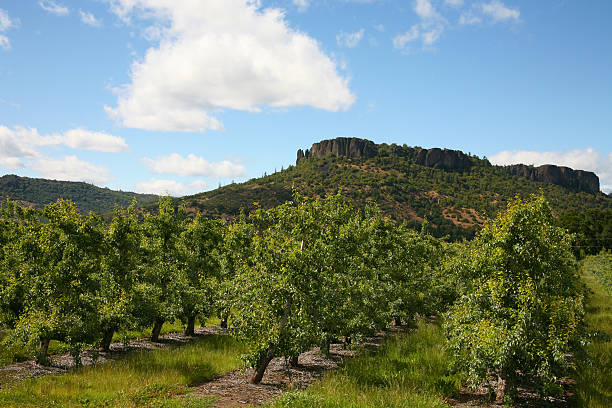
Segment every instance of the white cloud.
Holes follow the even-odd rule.
[[[216,162],[209,162],[204,159],[193,154],[184,157],[176,153],[161,157],[156,159],[146,158],[143,160],[148,169],[154,173],[159,174],[172,174],[185,177],[202,176],[216,178],[237,178],[245,176],[247,172],[245,167],[227,160]]]
[[[189,183],[186,185],[174,180],[150,179],[152,180],[137,183],[135,187],[135,192],[139,193],[163,195],[180,196],[199,192],[209,187],[205,182],[199,180]]]
[[[6,32],[10,29],[15,28],[19,25],[19,20],[14,19],[10,18],[8,12],[3,9],[0,9],[0,33]],[[6,35],[0,34],[0,48],[7,50],[11,50],[11,46],[10,39]]]
[[[41,135],[36,129],[17,126],[11,129],[5,126],[0,126],[0,166],[13,170],[26,167],[37,161],[46,159],[44,155],[40,152],[40,148],[51,146],[66,146],[74,149],[104,152],[117,152],[126,151],[128,147],[124,139],[104,133],[88,131],[84,129],[72,129],[63,134]]]
[[[109,170],[103,167],[98,167],[90,163],[81,160],[74,156],[67,156],[62,159],[57,159],[42,157],[36,160],[31,168],[40,173],[43,178],[70,181],[82,181],[98,185],[104,185],[109,181],[110,177]]]
[[[38,4],[44,10],[55,15],[60,16],[67,16],[70,12],[69,8],[66,7],[52,0],[40,0]]]
[[[10,41],[8,37],[4,35],[0,35],[0,48],[2,48],[5,50],[10,50],[11,48],[11,46]]]
[[[297,6],[299,12],[305,12],[308,8],[310,5],[310,0],[293,0],[293,4],[296,6]]]
[[[349,48],[353,48],[357,46],[362,39],[366,30],[362,29],[356,32],[348,33],[341,32],[336,36],[337,44],[340,46],[344,46]]]
[[[478,24],[482,22],[482,18],[476,15],[471,11],[467,11],[467,12],[462,13],[459,19],[459,24],[464,25],[471,25]]]
[[[386,31],[386,27],[382,24],[375,24],[377,25],[373,25],[373,27],[376,31],[380,32],[384,32]]]
[[[602,190],[608,192],[612,191],[612,153],[605,155],[591,148],[583,150],[561,151],[550,151],[546,152],[528,151],[517,150],[513,151],[502,151],[488,158],[492,164],[502,165],[519,164],[519,163],[538,166],[546,164],[553,164],[561,166],[566,166],[575,169],[585,170],[595,172],[599,177]]]
[[[209,184],[204,181],[200,180],[196,180],[187,184],[188,187],[193,190],[198,191],[203,191],[209,188]]]
[[[57,138],[54,136],[41,136],[36,129],[31,128],[17,127],[11,129],[5,126],[0,126],[0,158],[3,166],[12,170],[26,166],[24,159],[29,159],[36,158],[41,156],[37,149],[40,147],[53,145],[57,144]]]
[[[409,43],[417,40],[420,36],[419,25],[413,25],[410,30],[402,34],[400,34],[393,38],[393,44],[396,49],[401,50],[407,50],[407,48]]]
[[[284,108],[299,106],[309,106],[329,111],[347,110],[354,102],[355,97],[348,88],[348,79],[339,76],[337,64],[321,50],[319,43],[307,35],[291,28],[282,10],[262,7],[259,0],[224,0],[190,1],[158,0],[110,0],[112,10],[125,21],[134,16],[152,21],[151,26],[160,27],[158,44],[148,50],[142,60],[134,62],[131,69],[131,82],[117,90],[118,100],[116,107],[106,107],[106,111],[123,126],[151,130],[203,132],[208,129],[219,130],[224,126],[213,114],[221,109],[257,111],[267,107]]]
[[[493,0],[489,3],[484,3],[480,6],[482,10],[483,14],[491,17],[494,22],[503,21],[519,21],[520,15],[520,11],[517,9],[511,9],[504,5],[501,1],[497,0]]]
[[[60,139],[62,144],[74,149],[87,150],[112,153],[115,152],[123,152],[129,149],[125,139],[102,132],[94,132],[80,128],[67,131]]]
[[[416,0],[414,3],[414,11],[421,20],[420,23],[414,25],[406,32],[395,36],[392,41],[395,48],[405,53],[409,53],[410,49],[410,43],[420,40],[424,49],[430,49],[439,39],[444,32],[448,22],[434,7],[430,0]]]
[[[517,7],[516,9],[507,7],[505,4],[498,0],[493,0],[488,3],[481,3],[473,4],[471,10],[464,11],[459,18],[459,24],[464,25],[470,25],[479,24],[485,21],[490,21],[491,23],[506,22],[504,21],[516,22],[520,22],[520,11]]]
[[[464,5],[464,0],[444,0],[444,4],[448,6],[455,7],[460,7]]]
[[[440,17],[439,13],[435,9],[432,4],[430,0],[415,0],[414,11],[421,19],[426,20],[435,19]]]
[[[3,32],[16,27],[18,24],[17,20],[15,20],[11,19],[7,11],[2,9],[0,9],[0,32]]]
[[[96,18],[93,14],[89,12],[85,12],[81,10],[79,10],[80,17],[82,22],[87,25],[89,25],[93,27],[101,27],[101,21]]]

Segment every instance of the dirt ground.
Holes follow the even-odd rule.
[[[127,345],[120,342],[112,343],[109,352],[96,351],[91,349],[85,351],[81,354],[81,358],[83,366],[88,366],[94,364],[103,364],[108,361],[114,360],[131,352],[142,350],[150,350],[166,348],[172,345],[180,345],[194,340],[198,337],[215,334],[226,334],[226,330],[219,328],[216,326],[197,328],[195,331],[195,336],[186,336],[182,333],[171,333],[160,336],[160,342],[156,343],[146,339],[131,340]],[[63,374],[74,367],[74,360],[69,353],[50,355],[51,365],[48,367],[42,366],[31,360],[23,362],[11,364],[0,368],[0,389],[12,383],[29,378],[33,378],[51,375]]]
[[[238,370],[226,374],[213,381],[198,386],[192,397],[214,397],[218,398],[212,407],[219,408],[228,408],[254,406],[258,406],[289,390],[304,389],[317,380],[326,372],[338,368],[345,359],[353,357],[363,348],[374,349],[380,346],[386,336],[381,333],[375,337],[368,339],[366,343],[362,344],[357,351],[345,349],[342,344],[331,344],[330,349],[330,355],[327,357],[321,354],[319,348],[314,348],[300,355],[297,367],[290,367],[283,358],[276,358],[270,363],[260,384],[256,385],[248,383],[254,369]]]
[[[214,408],[227,408],[257,406],[265,403],[289,390],[304,389],[322,377],[324,373],[338,368],[345,359],[353,357],[363,349],[377,349],[388,335],[394,335],[406,329],[393,327],[387,334],[381,333],[362,344],[355,350],[345,348],[343,344],[331,344],[329,356],[324,356],[317,347],[299,355],[298,367],[292,367],[282,358],[274,358],[268,367],[261,383],[257,385],[250,384],[249,380],[253,373],[253,369],[240,369],[227,373],[212,381],[196,386],[194,392],[189,394],[188,398],[198,398],[211,397],[216,398]],[[221,334],[227,334],[227,331],[216,326],[197,328],[195,336],[186,336],[182,333],[172,333],[160,336],[160,342],[156,343],[145,339],[132,340],[127,345],[120,342],[112,344],[109,352],[84,351],[81,358],[84,365],[101,364],[114,360],[134,351],[161,349],[190,342],[202,336]],[[16,363],[0,368],[0,389],[12,383],[29,378],[63,374],[74,368],[74,362],[69,353],[50,356],[52,363],[49,367],[40,366],[33,361]],[[518,400],[515,406],[522,407],[547,407],[554,408],[567,407],[572,396],[573,382],[567,379],[563,384],[566,393],[561,397],[540,398],[538,394],[527,387],[520,387]],[[502,407],[503,405],[488,401],[487,389],[483,387],[476,390],[463,389],[456,398],[450,398],[445,401],[451,406],[459,408],[483,408]]]

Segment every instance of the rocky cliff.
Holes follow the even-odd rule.
[[[352,158],[369,158],[376,157],[379,153],[383,155],[388,154],[390,146],[392,154],[412,158],[416,164],[428,167],[447,170],[456,170],[461,171],[468,170],[480,160],[472,157],[460,151],[436,148],[428,149],[412,148],[405,146],[396,146],[378,145],[369,140],[356,138],[337,138],[319,142],[312,145],[311,149],[298,150],[296,163],[303,159],[311,157],[316,158],[323,158],[331,155]],[[507,167],[511,175],[518,177],[524,177],[534,181],[546,182],[562,186],[575,191],[584,191],[590,193],[598,193],[600,188],[598,176],[591,172],[552,165],[547,165],[536,167],[519,164]],[[485,165],[490,166],[488,161],[480,159]]]
[[[352,158],[368,158],[375,157],[378,152],[377,145],[371,141],[365,139],[340,137],[335,139],[325,140],[313,144],[310,150],[303,151],[300,148],[297,153],[297,159],[296,163],[302,159],[311,157],[316,158],[321,158],[329,156],[327,155],[342,156]]]
[[[460,170],[469,168],[472,163],[468,155],[460,151],[436,148],[424,149],[420,150],[416,158],[416,164],[417,164],[429,167],[451,170]]]
[[[507,166],[511,174],[518,177],[525,177],[534,181],[546,182],[563,186],[576,191],[583,191],[591,193],[597,193],[600,189],[599,178],[595,173],[581,170],[574,170],[567,167],[552,165],[545,165],[537,167],[529,166],[522,164]]]

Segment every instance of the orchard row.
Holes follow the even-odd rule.
[[[282,355],[295,363],[299,354],[315,345],[326,350],[331,342],[342,339],[349,344],[388,327],[389,322],[443,314],[449,340],[448,347],[455,357],[456,369],[464,371],[475,386],[498,376],[497,396],[512,395],[521,376],[532,376],[550,393],[566,365],[565,355],[575,345],[581,328],[582,300],[569,236],[554,225],[551,211],[543,197],[534,197],[531,202],[514,201],[505,213],[487,224],[472,243],[448,244],[427,235],[426,220],[420,233],[386,219],[374,206],[357,211],[338,195],[312,201],[295,194],[293,200],[271,210],[258,209],[232,222],[187,216],[182,208],[175,208],[170,198],[161,198],[156,214],[138,214],[134,206],[116,210],[110,223],[93,214],[82,216],[71,203],[60,200],[42,210],[26,209],[8,201],[2,208],[0,238],[0,325],[10,329],[10,340],[38,347],[38,361],[45,364],[50,339],[68,343],[76,359],[83,348],[96,344],[107,350],[115,332],[152,326],[152,339],[157,341],[163,322],[181,319],[186,325],[186,334],[193,334],[195,319],[216,315],[249,347],[245,360],[256,369],[251,381],[260,382],[271,359]]]

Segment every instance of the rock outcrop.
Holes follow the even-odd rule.
[[[519,164],[507,167],[511,175],[518,177],[524,177],[534,181],[546,182],[562,186],[575,191],[584,191],[590,193],[599,193],[599,177],[592,172],[551,165],[536,167]],[[324,140],[313,144],[311,148],[304,151],[300,148],[297,152],[297,163],[306,158],[323,158],[331,155],[352,158],[369,158],[376,157],[379,153],[383,155],[388,154],[389,146],[383,145],[378,145],[371,141],[365,139],[340,137],[335,139]],[[454,150],[435,148],[428,149],[410,148],[392,145],[392,154],[414,158],[416,164],[439,169],[461,171],[470,169],[475,162],[473,158],[459,150]],[[487,165],[491,164],[486,161]]]
[[[469,156],[460,151],[436,148],[430,149],[422,149],[418,154],[416,158],[416,164],[434,168],[438,168],[450,170],[461,170],[469,168],[472,163]]]
[[[303,152],[300,148],[297,153],[297,159],[296,163],[305,158],[313,157],[314,158],[321,158],[329,156],[327,155],[342,156],[352,158],[368,158],[375,157],[378,152],[377,145],[373,142],[365,139],[340,137],[335,139],[325,140],[313,144],[311,148]]]
[[[518,177],[525,177],[534,181],[546,182],[559,185],[577,191],[583,191],[591,193],[596,193],[600,191],[599,177],[594,173],[582,170],[574,170],[567,167],[552,165],[545,165],[537,167],[529,166],[522,164],[508,166],[511,174]]]

